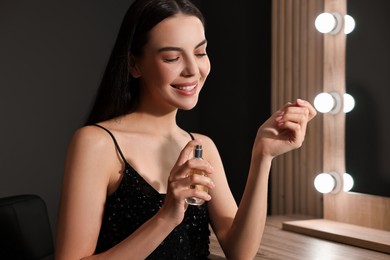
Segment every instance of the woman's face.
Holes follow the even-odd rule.
[[[206,52],[206,43],[204,28],[202,23],[197,17],[180,14],[169,18],[162,21],[153,28],[149,33],[149,39],[147,44],[145,45],[142,57],[136,59],[136,71],[139,77],[141,90],[140,105],[157,106],[159,110],[165,107],[168,109],[177,108],[186,110],[191,109],[196,105],[199,93],[210,71],[210,62]]]

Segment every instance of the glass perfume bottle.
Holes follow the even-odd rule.
[[[186,203],[190,205],[198,205],[196,206],[202,205],[205,201],[202,199],[201,199],[194,197],[190,197],[185,199]],[[201,145],[197,145],[195,149],[194,154],[195,159],[202,160],[203,160],[202,155],[202,147]],[[208,188],[202,185],[191,185],[190,189],[196,189],[208,192]],[[206,176],[208,175],[204,172],[199,170],[192,170],[190,174],[188,175],[196,174]]]

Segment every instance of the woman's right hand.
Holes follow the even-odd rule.
[[[190,174],[193,169],[205,172],[208,176],[213,173],[213,167],[205,160],[198,160],[193,158],[194,148],[195,150],[196,145],[202,144],[200,140],[194,140],[189,142],[183,149],[170,173],[168,180],[167,194],[162,207],[159,212],[160,216],[170,223],[176,226],[181,223],[188,205],[185,201],[186,198],[191,197],[195,197],[207,201],[211,200],[211,196],[207,192],[196,189],[189,188],[194,185],[202,185],[208,187],[208,189],[214,189],[214,184],[210,177],[194,174]]]

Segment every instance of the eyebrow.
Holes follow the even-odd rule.
[[[171,47],[167,46],[169,47],[165,47],[158,49],[158,52],[171,51],[182,51],[183,49],[179,47]],[[206,39],[202,41],[196,45],[194,49],[196,49],[203,45],[207,43],[207,40]]]

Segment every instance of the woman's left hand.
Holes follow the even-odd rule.
[[[300,147],[304,140],[306,132],[307,123],[316,115],[316,111],[310,103],[299,98],[295,103],[288,103],[278,111],[273,114],[258,130],[254,146],[254,153],[273,158],[289,151]]]

